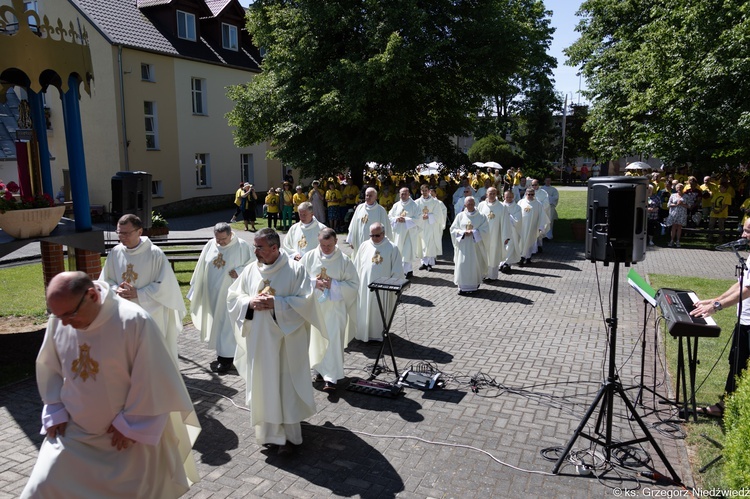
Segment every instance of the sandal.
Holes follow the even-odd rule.
[[[697,413],[708,417],[719,418],[723,418],[724,414],[724,407],[723,402],[718,402],[717,404],[709,406],[702,407],[698,407],[696,410]]]

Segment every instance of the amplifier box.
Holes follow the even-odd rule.
[[[437,372],[436,373],[428,372],[417,372],[410,369],[402,373],[401,377],[399,378],[398,385],[425,390],[431,390],[442,386],[442,380],[440,380],[441,373]]]

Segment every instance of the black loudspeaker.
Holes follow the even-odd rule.
[[[152,194],[152,190],[151,185],[152,175],[145,172],[139,172],[121,171],[114,175],[111,180],[112,194],[112,213],[113,223],[116,223],[123,214],[134,214],[142,220],[144,229],[151,228]]]
[[[586,258],[592,261],[615,262],[629,264],[645,260],[647,241],[647,188],[648,182],[645,177],[596,177],[588,180],[586,251]]]

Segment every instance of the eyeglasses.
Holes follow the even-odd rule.
[[[84,292],[77,306],[72,312],[59,315],[57,317],[62,320],[68,320],[72,319],[77,316],[78,312],[84,301],[88,293],[88,290],[93,288],[87,288]]]
[[[533,193],[528,193],[527,196],[534,197],[535,197],[535,194]]]
[[[371,239],[372,238],[376,237],[380,237],[384,235],[384,233],[381,233],[377,234],[370,234]]]

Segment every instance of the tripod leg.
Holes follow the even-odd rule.
[[[608,384],[604,384],[600,389],[591,405],[589,407],[587,411],[573,435],[567,444],[564,450],[561,454],[553,470],[553,474],[557,474],[558,472],[576,441],[581,434],[583,429],[600,402],[602,401],[608,390]]]

